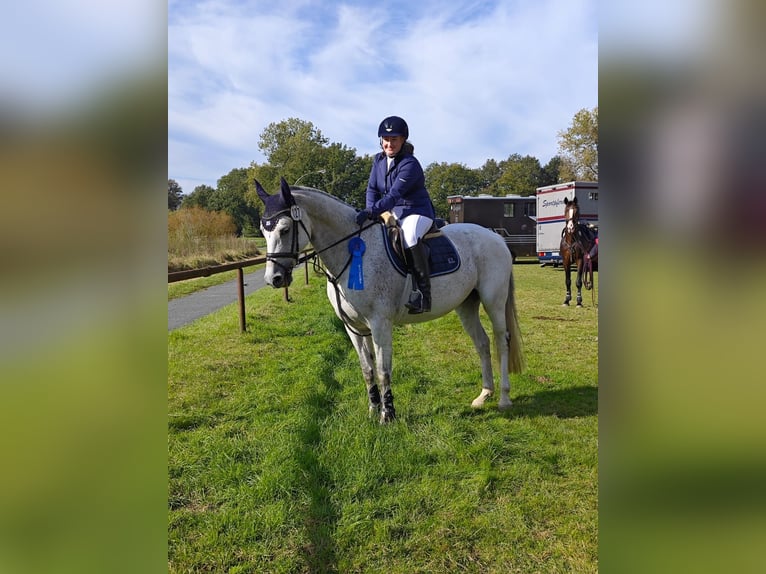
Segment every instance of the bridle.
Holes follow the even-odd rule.
[[[309,256],[300,257],[299,248],[299,231],[297,225],[292,225],[291,230],[291,250],[288,252],[266,252],[266,261],[272,263],[280,268],[286,275],[290,275],[294,267],[309,258]],[[272,231],[276,228],[278,221],[288,214],[294,223],[298,223],[309,238],[311,236],[302,220],[302,215],[300,207],[296,204],[292,204],[291,206],[274,214],[270,218],[261,218],[261,224],[264,229],[268,231]],[[294,262],[290,268],[283,264],[277,259],[292,259]]]
[[[567,247],[571,250],[576,246],[584,253],[584,247],[581,242],[578,231],[579,219],[579,210],[568,207],[566,211],[565,226],[562,232],[562,238],[566,243]],[[571,242],[568,238],[571,237]]]
[[[373,221],[350,234],[344,236],[323,249],[300,256],[299,247],[299,232],[298,227],[295,223],[299,224],[310,240],[310,233],[303,222],[301,208],[294,202],[291,206],[272,215],[268,218],[261,218],[261,224],[266,231],[274,230],[279,220],[289,215],[293,222],[291,229],[291,250],[287,252],[266,252],[266,261],[278,266],[289,277],[294,267],[313,258],[315,267],[321,269],[334,288],[336,296],[337,306],[341,313],[344,324],[355,334],[361,336],[366,336],[370,333],[359,333],[350,326],[350,321],[343,310],[340,299],[340,292],[338,286],[339,279],[351,264],[352,258],[350,253],[345,264],[339,273],[335,277],[318,262],[318,255],[331,249],[355,236],[360,236],[363,231],[378,223]],[[290,259],[294,262],[289,268],[276,259]]]
[[[306,261],[312,259],[355,236],[360,236],[363,231],[373,226],[376,222],[374,221],[364,226],[360,226],[358,230],[344,236],[330,245],[320,250],[301,256],[299,249],[299,231],[296,225],[292,225],[291,242],[291,250],[287,252],[266,252],[266,262],[272,262],[286,272],[292,271],[276,259],[291,259],[295,261],[293,267]],[[261,224],[265,230],[272,231],[276,226],[279,220],[283,218],[288,214],[294,223],[297,222],[310,240],[310,233],[303,222],[301,209],[297,204],[293,204],[288,208],[280,211],[267,218],[261,218]],[[347,262],[336,277],[340,277],[350,265],[351,257],[350,254]],[[325,271],[329,278],[331,276]]]
[[[583,279],[586,290],[592,289],[593,285],[593,262],[587,255],[588,251],[582,241],[581,234],[579,230],[579,209],[571,209],[567,208],[564,230],[562,232],[562,239],[571,252],[576,247],[582,252],[583,266]],[[571,235],[571,241],[568,239]]]

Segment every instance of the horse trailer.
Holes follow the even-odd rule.
[[[507,195],[498,197],[489,195],[469,196],[456,195],[447,197],[449,208],[449,223],[475,223],[488,228],[502,236],[514,260],[518,257],[534,257],[536,253],[536,201],[534,196]]]
[[[572,182],[558,184],[537,188],[536,193],[537,203],[536,248],[539,261],[542,266],[551,263],[555,267],[563,262],[559,251],[562,233],[565,224],[564,203],[565,198],[571,200],[577,197],[580,208],[580,222],[598,226],[598,182],[592,182],[572,181]]]

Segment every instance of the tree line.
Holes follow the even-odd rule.
[[[340,143],[330,141],[310,122],[294,117],[266,126],[260,137],[259,146],[267,161],[262,164],[252,162],[250,166],[233,169],[217,181],[216,188],[202,184],[186,195],[174,179],[168,179],[168,210],[196,207],[230,214],[238,234],[257,235],[261,204],[255,192],[253,181],[257,179],[268,189],[278,189],[281,176],[291,183],[319,188],[358,208],[364,207],[366,186],[373,159],[373,155],[358,156],[355,149]],[[459,163],[432,163],[424,168],[426,183],[438,217],[449,218],[448,195],[474,196],[480,194],[499,196],[514,194],[525,196],[534,195],[538,187],[574,180],[598,181],[598,107],[591,110],[583,109],[576,113],[570,126],[558,133],[558,154],[543,166],[534,156],[514,154],[503,160],[488,159],[480,168],[473,169]]]

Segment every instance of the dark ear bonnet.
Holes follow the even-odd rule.
[[[261,224],[266,231],[272,231],[275,227],[277,222],[282,215],[290,212],[293,219],[297,219],[290,209],[294,206],[297,207],[289,186],[284,178],[281,178],[281,189],[279,194],[269,195],[257,180],[255,181],[256,191],[258,195],[264,203],[265,207],[264,213],[261,219]]]

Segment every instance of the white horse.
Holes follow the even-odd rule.
[[[458,271],[432,278],[432,310],[427,314],[409,314],[405,305],[411,289],[410,278],[397,273],[388,258],[380,226],[376,222],[360,228],[355,222],[356,210],[339,199],[319,190],[302,187],[291,187],[282,179],[280,194],[269,195],[256,180],[256,190],[266,207],[260,225],[267,242],[266,282],[277,289],[289,285],[301,252],[310,242],[323,265],[328,278],[327,295],[337,315],[343,322],[359,358],[368,393],[370,415],[380,414],[380,423],[395,419],[391,382],[392,370],[392,331],[395,324],[423,322],[437,318],[455,310],[480,355],[482,374],[482,390],[471,406],[481,408],[494,389],[489,337],[480,322],[479,303],[483,305],[491,321],[501,380],[501,395],[498,406],[501,410],[511,408],[509,373],[521,373],[524,361],[515,304],[511,254],[500,236],[486,228],[469,223],[449,224],[440,230],[456,245],[461,261]],[[349,271],[353,268],[348,240],[360,236],[366,246],[362,259],[364,289],[351,289],[347,287]]]

